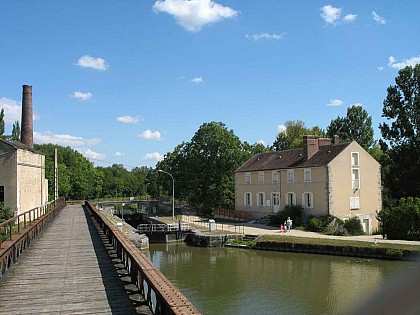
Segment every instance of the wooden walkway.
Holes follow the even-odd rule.
[[[43,233],[23,254],[18,261],[0,280],[0,314],[146,314],[150,314],[147,307],[140,302],[138,293],[125,277],[126,271],[110,253],[110,247],[103,243],[104,237],[99,234],[92,221],[81,205],[67,205],[59,214]]]

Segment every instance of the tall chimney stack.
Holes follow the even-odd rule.
[[[33,120],[32,97],[32,86],[28,85],[23,85],[22,100],[22,108],[21,131],[21,142],[27,146],[33,148]]]

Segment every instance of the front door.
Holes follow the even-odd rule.
[[[272,202],[272,211],[273,213],[277,213],[280,209],[280,193],[274,193],[273,191],[271,200]]]

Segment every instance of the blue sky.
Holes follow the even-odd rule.
[[[202,123],[220,120],[243,141],[271,145],[285,120],[303,120],[308,128],[317,125],[325,129],[333,118],[345,116],[348,105],[361,104],[372,117],[376,138],[381,137],[378,128],[387,87],[393,83],[399,68],[420,62],[420,1],[318,1],[238,0],[179,0],[73,1],[40,0],[36,1],[2,0],[0,4],[0,108],[5,108],[6,132],[10,134],[13,121],[20,120],[22,84],[33,85],[35,143],[52,143],[74,147],[98,165],[123,164],[128,168],[145,165],[154,167],[157,161],[183,141],[189,141]]]

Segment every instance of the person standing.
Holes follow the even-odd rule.
[[[290,218],[289,216],[286,222],[287,224],[287,231],[288,229],[289,233],[292,228],[292,220]]]

